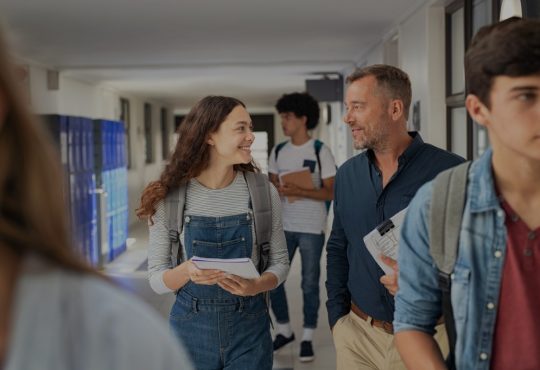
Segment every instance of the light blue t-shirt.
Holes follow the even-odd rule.
[[[170,333],[166,323],[157,313],[128,293],[115,288],[113,284],[93,275],[70,272],[54,266],[35,256],[25,259],[16,287],[11,332],[4,370],[36,369],[79,370],[188,369],[192,369],[189,359],[178,340]]]

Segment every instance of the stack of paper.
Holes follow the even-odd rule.
[[[279,174],[280,184],[292,184],[300,188],[305,189],[314,189],[314,187],[309,166],[301,168],[303,169],[284,172]],[[290,203],[294,202],[296,200],[300,199],[299,197],[291,196],[286,197]]]
[[[191,260],[199,269],[215,269],[219,270],[248,279],[252,279],[260,277],[260,275],[254,265],[250,258],[238,258],[230,259],[208,258],[193,256]]]
[[[393,269],[381,261],[381,255],[389,257],[395,260],[398,258],[398,248],[399,244],[400,230],[406,214],[407,208],[405,208],[390,218],[379,225],[363,238],[365,244],[368,250],[374,259],[384,272],[389,275],[393,275],[394,273]]]

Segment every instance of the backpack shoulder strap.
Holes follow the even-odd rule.
[[[458,252],[459,236],[466,197],[468,174],[471,162],[467,162],[440,173],[434,180],[430,214],[430,253],[439,271],[438,281],[442,294],[442,304],[450,350],[446,363],[449,370],[455,369],[455,348],[457,336],[451,300],[451,274],[454,268]]]
[[[465,204],[467,181],[470,162],[467,162],[438,174],[434,181],[430,217],[430,252],[439,270],[449,275],[453,271],[457,255],[459,234],[463,212]]]
[[[256,241],[259,251],[259,272],[263,272],[267,266],[270,248],[270,242],[272,231],[272,211],[270,189],[269,181],[266,175],[259,173],[246,171],[244,173],[250,196],[253,212]]]
[[[318,166],[319,172],[320,182],[320,186],[323,187],[322,168],[320,157],[320,152],[324,144],[323,142],[315,138],[314,143],[314,147]],[[327,200],[326,202],[325,200],[325,204],[327,215],[328,213],[332,202],[331,200]]]
[[[323,146],[323,142],[317,139],[315,139],[314,142],[314,147],[317,161],[319,172],[320,177],[321,175],[321,183],[322,181],[322,173],[321,169],[320,152]]]
[[[288,143],[288,141],[285,141],[278,143],[275,148],[274,156],[274,160],[278,161],[277,160],[279,151]]]
[[[316,155],[318,156],[322,147],[324,144],[323,142],[318,139],[314,139],[314,146]]]
[[[176,266],[184,261],[181,243],[180,242],[180,233],[183,227],[183,216],[185,204],[186,189],[186,185],[183,185],[169,192],[165,199],[165,209],[168,226],[172,265]]]

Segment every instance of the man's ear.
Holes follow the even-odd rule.
[[[470,115],[472,119],[478,123],[483,126],[489,126],[489,120],[490,114],[489,110],[484,103],[481,102],[479,98],[476,95],[470,94],[466,96],[465,104],[466,108]]]
[[[393,120],[395,121],[401,118],[404,114],[404,105],[402,100],[398,99],[395,99],[390,101],[389,108],[389,112]]]

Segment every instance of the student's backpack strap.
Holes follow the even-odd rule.
[[[269,264],[270,246],[270,241],[272,233],[272,210],[270,188],[270,183],[268,177],[264,174],[247,171],[243,172],[248,188],[250,194],[251,204],[253,210],[254,226],[259,257],[258,269],[261,274],[265,271]],[[267,308],[270,308],[270,298],[269,291],[264,293],[264,298]],[[268,310],[268,315],[272,329],[273,327],[273,322]],[[278,148],[276,146],[276,154]]]
[[[270,241],[272,230],[272,213],[269,182],[268,178],[262,174],[251,172],[244,172],[245,179],[248,187],[252,204],[253,212],[255,233],[259,252],[259,264],[258,268],[261,273],[266,269],[269,259]],[[184,261],[183,251],[180,241],[180,234],[182,230],[184,220],[183,216],[185,204],[186,185],[179,187],[168,193],[165,199],[165,209],[168,225],[172,264],[176,266]]]
[[[276,145],[274,153],[274,160],[277,161],[279,151],[289,142],[287,141],[283,141],[285,142],[281,142]]]
[[[180,241],[180,233],[183,227],[183,216],[185,205],[186,185],[183,185],[169,192],[165,199],[165,209],[168,226],[172,265],[177,266],[184,261],[183,250]]]
[[[314,142],[314,148],[316,156],[319,172],[320,180],[321,178],[321,187],[322,185],[322,174],[320,157],[320,153],[321,149],[323,146],[323,142],[317,139],[315,139]]]
[[[318,166],[320,179],[320,184],[322,188],[323,186],[322,171],[321,167],[320,152],[323,146],[323,142],[315,138],[314,143],[314,147]],[[331,200],[327,200],[326,202],[325,200],[325,205],[327,213],[328,213],[332,202]]]
[[[269,181],[266,175],[259,173],[245,171],[244,175],[250,195],[253,212],[256,241],[259,253],[259,264],[258,269],[261,274],[266,270],[269,261],[270,245],[270,241],[272,233],[272,212],[270,188]]]
[[[448,369],[455,369],[455,356],[456,332],[453,312],[451,302],[451,277],[457,257],[460,230],[466,198],[468,174],[471,162],[466,162],[439,174],[434,180],[430,214],[430,253],[439,271],[439,286],[442,292],[442,299],[443,309],[450,350],[447,360]]]

